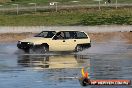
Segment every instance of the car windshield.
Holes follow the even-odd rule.
[[[35,37],[40,37],[47,38],[51,38],[57,33],[54,31],[42,31],[42,32],[34,36]]]

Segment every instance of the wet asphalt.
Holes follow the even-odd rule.
[[[32,54],[24,53],[17,49],[16,44],[17,43],[1,43],[0,46],[0,88],[83,88],[80,84],[78,80],[78,77],[82,76],[80,71],[82,67],[86,67],[88,68],[84,70],[86,70],[91,74],[89,75],[91,79],[127,79],[132,80],[132,44],[127,42],[128,41],[116,41],[116,39],[114,39],[110,41],[100,42],[92,42],[92,47],[88,49],[78,53],[58,53],[54,52],[46,54],[41,55],[37,54]],[[87,88],[132,88],[131,84],[128,86],[87,86]]]

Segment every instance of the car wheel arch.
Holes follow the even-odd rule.
[[[49,45],[46,43],[42,43],[41,46],[47,46],[45,47],[49,48]]]

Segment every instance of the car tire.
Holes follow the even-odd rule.
[[[76,52],[82,51],[83,49],[84,48],[80,45],[77,45],[75,49]]]
[[[48,52],[49,50],[50,49],[46,46],[44,45],[40,45],[38,46],[34,46],[34,47],[30,49],[30,54],[43,54]]]
[[[42,50],[41,51],[42,55],[43,53],[47,53],[49,50],[49,48],[47,46],[43,45],[41,45]]]
[[[29,49],[23,49],[24,53],[29,53]]]

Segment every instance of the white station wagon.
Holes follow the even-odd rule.
[[[91,42],[89,37],[88,34],[82,31],[42,31],[42,32],[38,34],[33,37],[25,39],[18,41],[17,46],[20,49],[24,50],[25,52],[29,52],[31,50],[38,50],[42,53],[44,53],[50,51],[77,51],[75,52],[81,51],[90,47],[91,47]]]

